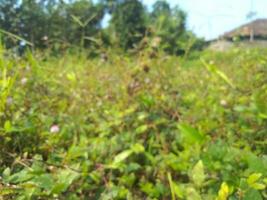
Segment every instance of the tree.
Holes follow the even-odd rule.
[[[155,36],[160,38],[161,40],[161,45],[163,49],[164,50],[169,53],[174,54],[178,54],[182,52],[183,51],[183,47],[181,45],[181,41],[184,36],[186,33],[186,29],[185,24],[186,20],[186,16],[185,12],[180,9],[179,7],[171,8],[167,2],[162,0],[158,0],[153,6],[153,10],[150,15],[150,20],[151,18],[150,24],[151,24],[154,35]]]
[[[0,28],[5,31],[15,33],[13,34],[18,34],[19,32],[19,14],[18,16],[19,11],[19,7],[17,6],[19,2],[18,0],[10,0],[8,1],[4,0],[0,0]],[[12,38],[6,38],[8,37],[4,38],[4,41],[8,48],[9,47],[10,47],[16,43],[17,41],[12,40]]]
[[[119,39],[119,43],[122,48],[126,50],[127,49],[132,48],[138,43],[141,41],[145,34],[146,29],[145,18],[145,9],[141,2],[138,0],[125,0],[121,1],[118,1],[112,14],[111,24],[114,28],[115,32]]]
[[[171,9],[169,4],[164,0],[159,0],[155,2],[153,6],[153,10],[151,14],[152,20],[156,20],[159,17],[163,15],[168,16],[172,15],[171,14]]]
[[[95,36],[100,32],[101,26],[101,22],[103,18],[104,14],[104,6],[101,4],[96,4],[96,5],[91,1],[85,0],[81,0],[79,1],[75,1],[75,2],[68,5],[66,10],[67,14],[67,21],[71,22],[69,25],[68,36],[69,40],[75,43],[76,44],[80,44],[81,48],[82,47],[88,46],[94,39],[94,35]]]
[[[41,46],[43,43],[42,38],[46,35],[47,29],[47,19],[48,17],[46,13],[45,14],[44,5],[45,1],[25,0],[23,0],[19,8],[19,32],[22,37],[26,39],[32,43],[36,46]]]
[[[90,45],[91,41],[85,38],[91,38],[97,35],[101,28],[101,22],[104,15],[104,9],[103,5],[99,3],[95,3],[91,0],[62,1],[54,0],[9,0],[11,1],[0,0],[0,23],[1,29],[19,36],[33,43],[35,47],[42,48],[47,47],[48,41],[52,44],[56,44],[60,42],[65,44],[66,43],[74,45],[81,45],[82,47],[86,47]],[[15,44],[10,39],[6,39],[6,43],[8,41],[9,47]]]

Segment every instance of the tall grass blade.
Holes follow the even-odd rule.
[[[2,29],[0,29],[0,32],[8,36],[17,40],[25,42],[26,44],[30,46],[34,46],[33,43],[32,43],[17,35],[10,32],[6,31]]]

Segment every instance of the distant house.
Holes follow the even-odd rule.
[[[247,24],[241,26],[231,31],[227,32],[221,36],[217,39],[210,42],[209,48],[214,50],[223,51],[227,50],[235,45],[249,47],[266,47],[267,49],[267,19],[258,19],[256,20],[251,22]]]
[[[244,25],[231,31],[226,33],[222,36],[223,38],[232,40],[237,37],[243,40],[247,40],[251,41],[258,40],[267,40],[267,19],[259,19]]]

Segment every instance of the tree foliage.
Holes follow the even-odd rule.
[[[186,47],[183,43],[187,43],[190,38],[189,33],[186,29],[186,13],[178,7],[172,8],[166,1],[160,0],[153,5],[152,11],[148,11],[140,0],[103,0],[95,2],[92,0],[61,1],[57,0],[12,0],[8,1],[0,0],[0,28],[4,31],[17,35],[34,44],[34,48],[50,48],[57,49],[60,47],[73,47],[77,46],[86,48],[95,46],[101,40],[101,45],[111,45],[118,46],[125,50],[134,48],[146,37],[159,37],[161,42],[161,47],[165,52],[173,54],[184,52]],[[11,37],[4,36],[4,42],[8,48],[19,44],[18,40]],[[111,15],[111,19],[109,23],[104,25],[108,27],[103,27],[103,20],[106,15]]]
[[[124,0],[122,1],[117,3],[113,13],[112,14],[112,18],[111,23],[114,27],[116,33],[120,39],[119,43],[120,43],[121,47],[125,49],[132,48],[134,47],[134,45],[141,41],[145,34],[146,29],[145,20],[145,10],[142,4],[139,0]]]
[[[185,23],[186,25],[186,13],[179,8],[180,7],[171,8],[169,4],[165,1],[161,0],[156,2],[153,6],[153,10],[151,14],[151,24],[152,28],[154,31],[155,35],[161,39],[162,48],[169,53],[175,54],[180,53],[184,50],[184,46],[181,45],[181,42],[186,41],[187,37],[186,38],[187,33]]]
[[[102,4],[94,4],[93,1],[87,0],[82,0],[66,3],[64,1],[46,0],[39,1],[33,0],[24,0],[21,2],[13,0],[10,2],[4,1],[0,2],[0,15],[2,16],[0,22],[1,29],[16,34],[33,43],[37,47],[47,47],[48,44],[56,44],[60,43],[63,44],[80,45],[84,46],[89,44],[89,41],[85,42],[85,37],[88,36],[88,37],[96,35],[99,31],[101,27],[101,22],[104,15],[104,10]],[[9,42],[8,44],[13,45]]]

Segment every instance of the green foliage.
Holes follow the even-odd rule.
[[[149,16],[150,16],[149,24],[153,37],[159,38],[160,42],[158,46],[166,52],[170,54],[175,54],[173,55],[181,54],[185,54],[186,57],[188,53],[191,49],[201,49],[203,45],[200,39],[199,39],[191,32],[186,30],[186,13],[177,6],[172,9],[169,4],[164,0],[157,0],[153,6],[153,9]]]
[[[184,52],[186,48],[182,43],[187,40],[189,39],[186,35],[186,27],[185,29],[186,16],[185,12],[180,9],[177,7],[171,9],[169,5],[166,1],[157,1],[153,6],[153,10],[150,17],[151,21],[152,29],[154,32],[155,36],[160,38],[161,40],[162,48],[167,52],[173,54],[183,53]]]
[[[23,54],[28,47],[31,49],[49,49],[51,53],[57,54],[63,52],[67,49],[78,49],[89,48],[95,55],[103,52],[104,47],[114,47],[126,50],[151,48],[154,53],[158,50],[162,50],[169,54],[184,54],[186,58],[191,49],[195,49],[199,50],[203,45],[203,41],[199,39],[191,32],[186,30],[186,13],[178,7],[171,8],[166,1],[156,1],[151,12],[145,8],[142,1],[138,0],[102,0],[98,1],[88,0],[61,1],[51,0],[22,0],[24,1],[14,0],[8,1],[0,0],[0,31],[3,35],[3,39],[4,43],[7,48],[12,48],[16,53]],[[111,16],[110,22],[103,22],[104,16]]]
[[[24,58],[14,59],[1,47],[0,63],[0,198],[7,199],[127,199],[164,199],[205,200],[266,199],[267,169],[266,144],[266,70],[266,50],[241,50],[237,49],[224,53],[218,53],[205,51],[187,61],[184,57],[169,56],[160,52],[158,58],[150,58],[150,52],[145,51],[136,56],[129,56],[107,51],[110,60],[104,61],[97,58],[88,59],[86,52],[66,53],[61,57],[50,57],[40,53],[32,54],[28,52]],[[86,22],[74,14],[78,27]]]
[[[228,185],[226,184],[228,183],[223,182],[221,186],[219,191],[218,196],[216,199],[217,200],[227,200],[230,194],[230,190]]]
[[[80,0],[72,2],[64,3],[64,1],[46,0],[41,1],[33,0],[27,0],[19,1],[14,0],[10,1],[0,1],[0,12],[1,16],[0,23],[1,28],[6,33],[7,37],[5,37],[5,44],[9,47],[13,47],[19,44],[18,39],[14,35],[22,38],[27,41],[31,42],[37,48],[50,48],[58,50],[60,48],[64,48],[74,46],[88,47],[93,45],[91,41],[86,40],[85,37],[98,37],[101,28],[100,24],[104,15],[104,7],[99,3],[95,4],[90,0]],[[83,22],[82,26],[76,21]]]
[[[122,0],[124,1],[119,1],[116,6],[114,11],[113,11],[111,23],[114,28],[116,32],[116,34],[119,38],[119,42],[122,48],[127,49],[132,48],[136,45],[141,41],[145,34],[146,29],[145,20],[145,10],[142,4],[139,0]]]

